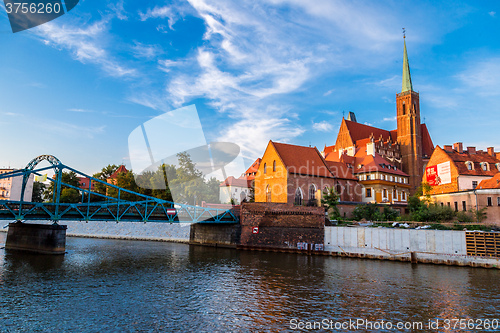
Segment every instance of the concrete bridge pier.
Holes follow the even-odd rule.
[[[51,224],[31,224],[19,222],[9,223],[9,227],[5,247],[6,250],[19,250],[44,254],[65,254],[66,232],[67,226],[65,225]]]

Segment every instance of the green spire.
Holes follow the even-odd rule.
[[[402,88],[402,92],[410,91],[414,91],[413,90],[411,79],[410,71],[408,59],[406,46],[406,42],[404,40],[404,56],[403,67]]]

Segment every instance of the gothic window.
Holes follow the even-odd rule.
[[[276,170],[276,161],[273,161],[273,172],[277,171]]]
[[[263,171],[264,169],[264,174],[268,173],[267,172],[267,163],[264,163],[264,167]]]
[[[297,188],[297,189],[295,193],[295,197],[294,204],[296,205],[300,205],[298,206],[302,205],[302,201],[303,197],[302,192],[300,188]]]
[[[313,184],[312,183],[309,187],[309,200],[315,200],[315,198],[316,186]]]
[[[271,202],[271,190],[269,186],[270,185],[267,185],[266,190],[266,202]]]
[[[406,106],[404,102],[403,103],[402,107],[403,115],[407,114],[406,113]]]

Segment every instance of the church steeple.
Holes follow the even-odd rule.
[[[409,64],[408,60],[406,44],[405,39],[404,42],[404,53],[403,66],[402,87],[402,92],[411,91],[413,91],[412,83],[411,78]]]

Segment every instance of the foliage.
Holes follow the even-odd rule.
[[[32,202],[43,202],[43,196],[47,186],[44,183],[36,181],[33,183]]]
[[[323,196],[321,199],[321,203],[328,209],[326,210],[330,212],[329,218],[333,220],[338,220],[340,217],[340,213],[337,206],[338,203],[340,198],[339,194],[335,191],[333,187],[331,188],[325,189],[323,192]]]
[[[398,210],[395,210],[390,207],[385,206],[383,212],[383,219],[387,221],[396,221],[400,214]]]
[[[105,182],[106,182],[109,177],[118,169],[118,165],[113,164],[102,168],[101,172],[95,173],[93,177],[101,180]],[[104,184],[95,181],[94,186],[94,191],[99,193],[102,194],[106,194],[106,190],[107,186]]]
[[[78,199],[76,199],[75,191],[77,193],[79,191],[66,186],[61,185],[61,191],[60,202],[65,203],[70,203],[79,202],[80,198],[80,195],[78,195]],[[68,172],[62,172],[61,177],[62,182],[75,187],[79,188],[79,179],[76,173],[72,171]],[[55,187],[56,182],[51,182],[48,188],[46,188],[43,195],[45,200],[49,202],[53,202],[53,198]],[[63,191],[71,189],[74,191]]]
[[[370,220],[379,220],[383,219],[383,214],[381,214],[379,209],[376,205],[372,204],[364,204],[356,206],[356,207],[353,212],[353,217],[358,221],[363,219]]]
[[[412,220],[416,221],[425,222],[429,222],[448,221],[453,219],[455,214],[451,208],[447,206],[441,206],[436,203],[426,204],[422,203],[417,211],[412,211],[411,216]]]
[[[461,212],[457,212],[456,216],[458,221],[461,222],[472,222],[474,221],[474,217],[470,213],[463,211],[459,211]]]
[[[487,217],[487,211],[486,213],[487,207],[484,207],[480,209],[475,211],[474,213],[475,217],[475,221],[479,223],[482,223]]]

